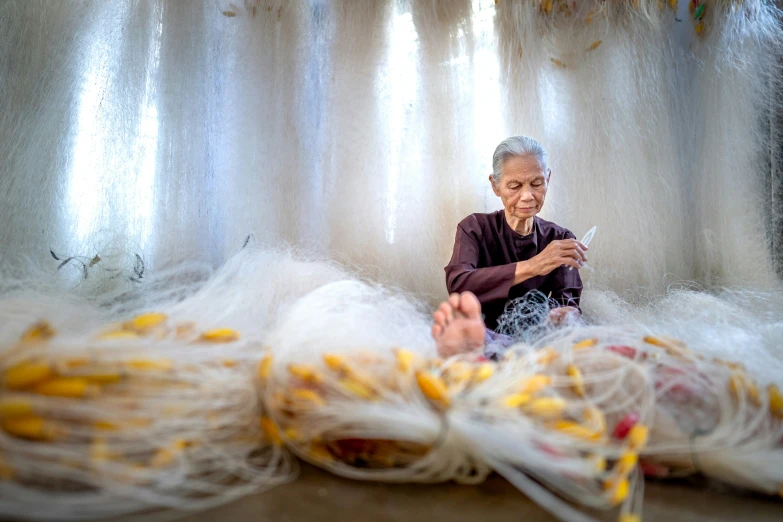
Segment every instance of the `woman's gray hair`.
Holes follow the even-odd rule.
[[[512,157],[521,156],[534,156],[543,170],[547,170],[547,156],[546,151],[542,145],[534,139],[527,136],[514,136],[506,139],[497,146],[493,155],[493,168],[492,177],[495,182],[499,182],[502,174],[502,167],[505,161]]]

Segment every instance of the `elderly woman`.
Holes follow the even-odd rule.
[[[494,192],[503,201],[503,210],[487,214],[472,214],[459,223],[452,257],[445,269],[449,300],[441,304],[434,314],[433,336],[437,341],[440,354],[445,356],[479,349],[487,343],[499,340],[493,331],[508,302],[535,289],[548,296],[554,308],[550,311],[548,320],[556,324],[578,315],[582,284],[578,270],[586,261],[585,252],[588,248],[578,241],[570,231],[556,224],[537,217],[543,206],[551,177],[551,170],[547,168],[546,153],[542,145],[535,140],[524,135],[505,139],[496,149],[493,156],[493,173],[488,177]]]

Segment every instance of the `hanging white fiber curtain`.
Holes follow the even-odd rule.
[[[219,265],[251,234],[259,244],[291,244],[363,267],[371,274],[434,300],[443,295],[443,274],[457,222],[469,213],[499,208],[486,180],[493,146],[510,134],[530,134],[548,147],[554,178],[544,215],[580,234],[597,224],[601,233],[591,252],[592,287],[624,292],[633,288],[657,295],[671,282],[692,280],[705,284],[768,284],[773,276],[763,205],[764,177],[770,156],[769,114],[779,79],[780,28],[776,9],[765,1],[701,2],[698,14],[689,2],[627,1],[473,1],[353,2],[349,0],[294,2],[278,1],[220,2],[5,2],[0,10],[4,28],[0,154],[2,158],[0,236],[4,252],[46,264],[49,247],[62,256],[120,253],[138,253],[152,270],[193,258]]]

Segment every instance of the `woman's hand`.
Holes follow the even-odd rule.
[[[571,320],[579,317],[580,313],[577,307],[567,306],[551,309],[548,315],[548,320],[551,324],[555,325],[568,324]]]
[[[562,266],[568,266],[577,269],[581,268],[586,261],[585,252],[589,249],[580,242],[575,239],[553,240],[543,251],[529,260],[533,264],[536,275],[543,276]]]

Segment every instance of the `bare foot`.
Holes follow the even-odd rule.
[[[443,302],[433,314],[434,323],[432,329],[432,336],[436,340],[439,356],[448,357],[453,355],[480,351],[483,347],[485,342],[485,327],[481,315],[481,306],[475,295],[469,292],[464,292],[460,294],[455,293],[450,295],[448,301]]]

